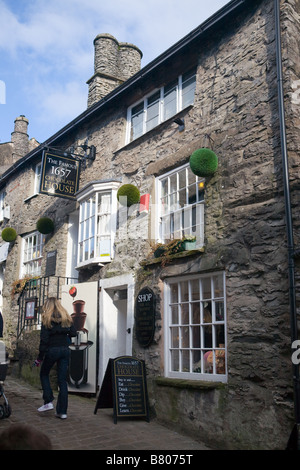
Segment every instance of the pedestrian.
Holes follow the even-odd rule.
[[[68,370],[70,349],[69,351],[69,345],[71,342],[71,338],[76,336],[76,331],[71,317],[66,310],[55,297],[49,297],[46,301],[43,307],[41,332],[40,337],[39,354],[37,359],[34,363],[37,367],[42,363],[40,374],[40,378],[43,392],[44,405],[38,408],[39,413],[54,409],[53,402],[54,398],[50,383],[49,374],[55,363],[57,364],[57,379],[59,388],[59,392],[56,407],[56,417],[63,419],[67,418],[68,396],[67,374]]]

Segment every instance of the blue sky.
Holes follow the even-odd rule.
[[[0,0],[0,143],[11,141],[15,118],[20,115],[25,115],[29,121],[28,133],[30,138],[34,137],[41,143],[50,137],[86,109],[87,105],[88,87],[86,82],[93,74],[93,66],[94,54],[93,41],[98,33],[111,33],[118,41],[135,44],[143,52],[142,67],[148,63],[194,29],[206,19],[226,4],[229,0],[107,0],[9,0]]]

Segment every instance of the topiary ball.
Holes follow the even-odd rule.
[[[17,237],[17,233],[16,230],[10,227],[7,227],[3,229],[1,235],[3,240],[7,242],[11,242],[15,241]]]
[[[139,203],[140,199],[140,193],[139,189],[135,186],[131,184],[123,184],[119,189],[117,193],[117,198],[119,202],[123,205],[127,205],[127,207],[130,207],[131,205]]]
[[[36,227],[39,232],[43,234],[48,234],[54,231],[54,224],[53,220],[47,217],[41,217],[37,222]]]
[[[195,151],[190,157],[190,167],[193,173],[198,176],[203,177],[210,176],[214,174],[218,167],[218,158],[215,153],[211,150],[206,148],[202,148]]]

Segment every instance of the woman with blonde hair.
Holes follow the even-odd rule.
[[[59,391],[56,408],[56,416],[62,419],[67,418],[68,396],[67,374],[69,362],[69,345],[71,342],[71,337],[76,337],[76,331],[71,317],[66,310],[56,298],[50,296],[46,301],[43,307],[41,332],[40,337],[39,354],[37,359],[34,364],[38,367],[42,361],[40,377],[43,393],[44,405],[37,410],[41,412],[54,409],[53,403],[54,398],[50,383],[49,374],[51,369],[56,362],[57,366],[57,376]]]

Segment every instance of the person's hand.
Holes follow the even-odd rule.
[[[33,362],[32,366],[35,367],[39,367],[42,361],[38,359],[37,359]]]

